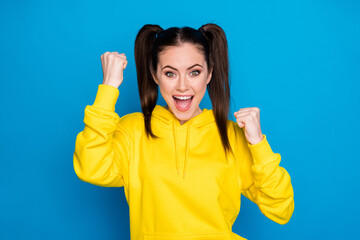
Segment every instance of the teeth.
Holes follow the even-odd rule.
[[[191,98],[191,96],[183,97],[177,96],[173,96],[176,98],[182,100],[186,100]]]

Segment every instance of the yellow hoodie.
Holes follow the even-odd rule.
[[[286,224],[291,217],[294,209],[293,190],[288,172],[279,166],[281,155],[272,151],[265,135],[262,141],[253,145],[247,142],[242,128],[238,127],[237,123],[229,120],[228,132],[231,146],[235,154],[225,155],[212,110],[203,109],[203,112],[181,125],[174,115],[162,106],[157,104],[152,114],[152,130],[159,139],[147,138],[145,132],[143,114],[139,112],[128,114],[120,118],[115,111],[115,105],[119,95],[119,90],[112,86],[99,84],[94,104],[86,106],[84,119],[85,129],[77,135],[73,162],[75,172],[80,180],[103,187],[124,187],[124,191],[129,207],[131,240],[228,240],[245,239],[231,231],[240,209],[241,193],[258,205],[263,215],[280,224]]]

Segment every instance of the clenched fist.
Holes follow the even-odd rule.
[[[240,128],[244,128],[245,136],[248,142],[252,145],[256,144],[262,141],[263,137],[260,124],[260,109],[256,107],[251,107],[247,108],[242,108],[238,111],[233,113],[236,118],[237,123]]]
[[[109,85],[118,88],[121,84],[123,80],[123,71],[126,67],[127,66],[127,62],[126,57],[124,53],[119,54],[118,52],[105,52],[105,53],[101,55],[101,59],[103,72],[103,84]]]

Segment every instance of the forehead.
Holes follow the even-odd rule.
[[[171,46],[164,49],[159,55],[159,64],[161,67],[165,65],[170,65],[176,67],[185,67],[190,66],[196,63],[203,65],[204,65],[205,61],[205,58],[201,51],[200,51],[196,45],[188,43],[185,43],[179,46]]]

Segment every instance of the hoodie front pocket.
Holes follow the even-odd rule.
[[[202,234],[144,234],[143,239],[144,240],[232,240],[231,233],[232,232],[220,232],[222,233]]]

